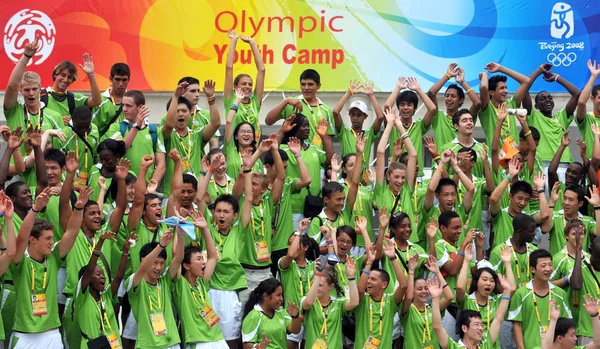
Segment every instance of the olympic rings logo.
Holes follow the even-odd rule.
[[[566,54],[563,52],[561,52],[557,54],[551,52],[547,56],[547,61],[553,65],[554,66],[569,66],[576,61],[577,57],[577,55],[573,52]]]

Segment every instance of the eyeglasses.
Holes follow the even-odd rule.
[[[252,134],[255,133],[251,130],[239,130],[238,132],[241,134]]]
[[[353,244],[353,241],[351,240],[337,239],[338,244],[351,245]]]

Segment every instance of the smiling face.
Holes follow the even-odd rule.
[[[356,157],[354,154],[353,156],[349,156],[345,162],[342,168],[342,170],[346,175],[350,175],[353,172],[355,164],[356,164]]]
[[[387,176],[388,186],[391,188],[394,193],[398,193],[406,181],[406,170],[402,169],[395,169],[391,171],[389,170],[388,169]]]
[[[54,76],[54,82],[53,89],[54,89],[60,92],[65,92],[70,85],[75,81],[75,75],[73,75],[67,67],[59,72],[55,75]]]
[[[404,119],[412,119],[412,117],[415,113],[415,105],[411,102],[405,101],[401,101],[398,106],[400,116]]]
[[[376,270],[370,272],[367,282],[367,293],[372,296],[375,296],[380,294],[387,287],[388,283],[383,281],[381,277],[381,272]]]
[[[424,279],[419,279],[415,281],[414,290],[415,298],[416,298],[421,302],[426,302],[428,298],[429,294],[429,291],[427,283]]]
[[[135,190],[135,180],[134,182],[127,184],[126,188],[127,194],[127,201],[129,202],[133,202],[134,198]]]
[[[159,256],[154,260],[152,265],[149,271],[148,272],[148,276],[153,280],[159,279],[161,276],[164,270],[165,266],[165,259]]]
[[[500,80],[497,84],[496,89],[492,91],[489,91],[490,96],[492,100],[498,103],[503,103],[507,100],[508,94],[508,92],[506,82]]]
[[[464,99],[460,98],[455,88],[449,88],[444,95],[444,102],[447,109],[448,110],[452,110],[452,111],[456,110],[463,104],[464,100]]]
[[[337,237],[338,253],[340,256],[345,256],[349,254],[353,246],[353,242],[351,237],[347,234],[348,233],[343,232],[338,235]]]
[[[279,309],[283,304],[283,291],[281,286],[278,286],[273,293],[269,295],[265,293],[263,295],[261,305],[265,307],[270,309],[275,310]]]
[[[590,100],[592,101],[594,112],[597,114],[595,115],[600,115],[600,92],[598,92],[594,95],[590,96]]]
[[[510,206],[514,211],[518,213],[522,213],[523,209],[527,206],[531,198],[531,196],[527,193],[520,191],[514,194],[514,195],[509,193],[510,205]]]
[[[307,118],[303,118],[299,127],[295,135],[293,135],[299,139],[299,140],[303,141],[309,138],[310,134],[310,129],[309,122]]]
[[[102,225],[103,215],[102,211],[97,204],[93,204],[86,207],[84,211],[83,219],[82,224],[82,228],[88,231],[96,232],[100,230]]]
[[[571,185],[579,183],[584,174],[584,168],[578,163],[570,163],[566,171],[565,176],[565,186],[567,187]]]
[[[64,168],[61,168],[58,162],[54,161],[45,161],[45,165],[46,173],[48,180],[48,185],[51,186],[55,186],[59,184],[60,184],[62,175]]]
[[[319,283],[319,285],[317,293],[317,297],[321,297],[324,295],[328,295],[334,287],[334,284],[329,284],[327,278],[328,277],[321,277]]]
[[[99,292],[101,292],[105,290],[106,278],[104,272],[100,266],[96,265],[95,269],[92,275],[92,277],[90,283],[91,288]]]
[[[234,89],[241,88],[243,93],[246,98],[250,97],[252,94],[253,83],[252,78],[246,75],[239,77],[237,84],[234,85]]]
[[[364,123],[368,116],[367,114],[363,113],[360,109],[356,108],[352,108],[349,112],[349,117],[351,122],[352,128],[358,130],[358,129],[362,129],[363,123]]]
[[[538,280],[545,281],[549,281],[553,271],[552,258],[538,258],[536,267],[530,267],[531,271]]]
[[[463,325],[461,327],[465,337],[470,339],[476,342],[480,342],[482,340],[484,331],[484,325],[482,319],[479,317],[471,317],[469,322],[469,326]]]
[[[565,190],[564,194],[563,195],[563,200],[562,202],[565,215],[570,215],[568,216],[576,215],[579,209],[583,204],[583,202],[579,202],[578,199],[578,194],[575,192],[571,190]]]
[[[336,192],[332,193],[324,198],[324,200],[325,206],[335,213],[341,213],[345,205],[345,194],[342,190],[342,192]]]
[[[32,208],[32,195],[30,190],[28,186],[24,184],[21,184],[15,194],[15,196],[11,198],[15,207],[15,208],[19,208],[23,210],[28,210]]]
[[[397,240],[404,241],[408,241],[412,233],[412,226],[409,218],[407,217],[406,216],[394,230],[394,238]]]
[[[446,211],[451,211],[455,205],[456,199],[456,188],[451,185],[445,185],[440,188],[439,193],[436,193],[436,198],[438,199],[440,208]]]
[[[244,148],[251,145],[254,140],[255,134],[254,136],[254,131],[251,125],[247,123],[245,123],[240,125],[235,136],[237,140],[239,145]]]
[[[547,92],[540,92],[538,96],[537,95],[537,99],[535,107],[543,114],[547,115],[551,115],[553,109],[555,105],[551,94]]]
[[[176,114],[177,119],[176,120],[175,128],[180,131],[185,130],[188,128],[188,122],[191,116],[191,111],[186,104],[182,103],[179,103],[177,107]]]
[[[442,235],[445,240],[452,243],[456,243],[457,242],[462,231],[462,224],[460,218],[456,217],[451,219],[447,227],[440,225],[440,230],[442,231]]]

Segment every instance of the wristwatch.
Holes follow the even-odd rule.
[[[132,126],[132,127],[137,129],[138,130],[142,130],[142,128],[138,125],[136,124],[138,123],[134,123]]]

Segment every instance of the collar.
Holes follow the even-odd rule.
[[[316,99],[319,105],[323,105],[324,104],[320,99],[319,97],[316,97]],[[302,95],[301,95],[296,98],[299,100],[304,100],[304,96]]]
[[[557,214],[563,217],[563,218],[567,218],[565,217],[564,216],[564,209],[559,210],[556,214]],[[582,218],[584,216],[581,214],[582,213],[578,211],[578,218]]]
[[[453,144],[454,144],[463,145],[459,142],[458,137],[454,138],[451,142]],[[473,136],[473,147],[477,144],[481,143],[479,142],[478,142]]]
[[[533,290],[533,280],[531,280],[524,286],[527,288],[531,290]],[[549,288],[550,290],[554,288],[555,287],[556,287],[555,285],[550,282],[548,282]]]
[[[111,98],[111,89],[110,87],[106,89],[102,94],[102,96],[107,98]]]
[[[511,247],[513,246],[511,242],[510,238],[508,238],[505,243],[505,244],[507,247]],[[531,251],[531,244],[529,243],[525,243],[526,247]]]
[[[476,302],[477,302],[476,296],[474,291],[473,293],[472,293],[467,297],[470,299]],[[488,296],[488,302],[489,302],[493,301],[493,297],[491,296],[492,295]]]

